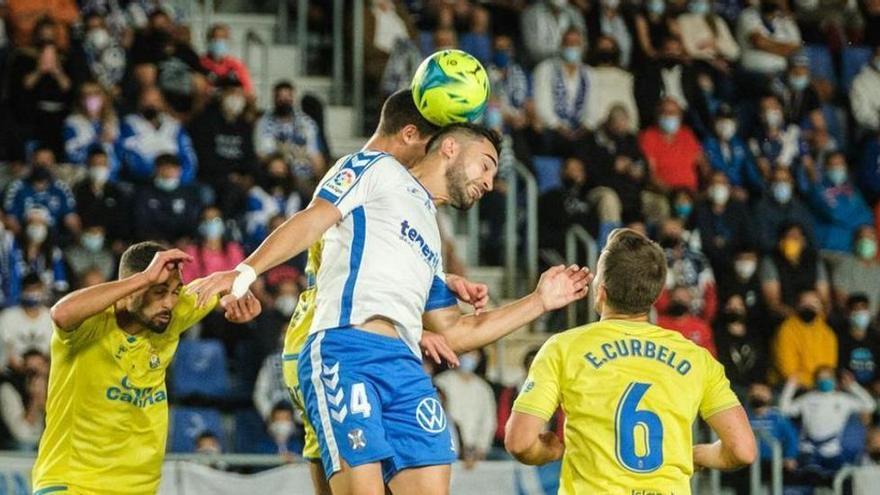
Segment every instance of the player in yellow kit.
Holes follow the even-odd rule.
[[[754,461],[756,444],[745,413],[731,389],[723,368],[707,351],[674,332],[650,324],[647,316],[666,279],[665,254],[656,244],[633,230],[619,229],[611,235],[598,263],[595,285],[596,306],[602,321],[560,333],[547,341],[537,355],[508,422],[505,443],[508,450],[524,464],[542,464],[562,458],[560,495],[590,493],[678,495],[690,493],[690,478],[695,467],[735,469]],[[693,446],[692,425],[698,413],[721,438],[717,443]],[[553,433],[543,433],[546,422],[561,404],[566,416],[564,444]]]
[[[133,245],[122,255],[119,280],[76,291],[61,299],[51,310],[55,327],[52,339],[46,425],[33,471],[34,495],[62,494],[87,495],[107,493],[122,494],[155,494],[158,489],[168,430],[168,402],[165,381],[166,370],[173,358],[181,333],[211,312],[218,303],[216,296],[207,306],[197,307],[195,294],[190,294],[181,282],[179,265],[190,260],[190,256],[178,250],[166,250],[158,243],[146,242]],[[260,313],[260,304],[251,294],[235,303],[225,299],[226,318],[234,322],[250,321]]]

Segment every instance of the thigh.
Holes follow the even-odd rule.
[[[397,474],[389,483],[391,490],[394,495],[445,495],[449,494],[449,490],[451,471],[451,465],[435,465],[418,468],[406,469]]]
[[[341,468],[331,479],[329,483],[332,490],[332,495],[385,495],[385,486],[381,478],[382,468],[380,463],[371,463],[353,467],[348,465],[343,461]]]
[[[333,495],[325,474],[321,460],[319,458],[315,459],[310,459],[309,465],[310,475],[312,482],[314,493],[316,495]]]

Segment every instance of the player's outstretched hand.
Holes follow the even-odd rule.
[[[225,318],[229,321],[235,323],[245,323],[254,319],[261,313],[261,304],[257,298],[249,291],[244,297],[237,299],[232,295],[228,294],[221,299],[220,304],[225,310]]]
[[[420,343],[423,354],[438,364],[441,364],[444,359],[450,367],[455,367],[459,366],[459,361],[457,356],[448,344],[446,338],[440,334],[424,330]]]
[[[189,286],[189,290],[197,295],[197,307],[204,307],[212,297],[218,294],[230,292],[233,284],[239,273],[234,270],[216,272],[195,282]]]
[[[548,269],[541,275],[535,292],[540,298],[545,312],[562,308],[575,301],[583,298],[587,295],[593,275],[587,267],[580,267],[576,265],[572,265],[567,268],[563,265],[558,265]]]
[[[172,249],[164,251],[157,252],[148,266],[142,273],[146,278],[148,284],[153,285],[165,283],[169,279],[172,274],[178,272],[182,263],[192,262],[193,258],[189,255],[178,249]]]
[[[457,298],[473,306],[475,314],[480,314],[489,302],[489,290],[486,284],[472,282],[461,276],[452,274],[447,274],[446,281],[448,288],[455,294]]]
[[[543,444],[545,449],[553,455],[551,462],[562,458],[565,450],[564,444],[559,439],[555,432],[550,431],[546,431],[539,434],[539,441]]]

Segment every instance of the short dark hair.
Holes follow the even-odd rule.
[[[36,273],[32,273],[27,275],[23,278],[21,288],[25,289],[39,285],[44,286],[42,279]]]
[[[154,163],[154,167],[157,168],[163,165],[172,165],[180,167],[181,163],[177,155],[170,153],[162,153],[156,157]]]
[[[423,117],[414,101],[411,89],[404,89],[391,94],[385,101],[382,107],[378,131],[382,136],[392,136],[408,125],[414,125],[422,136],[432,136],[440,129]]]
[[[119,274],[120,279],[143,271],[149,266],[156,253],[169,249],[166,245],[155,241],[146,241],[134,244],[124,251],[120,259]]]
[[[211,40],[214,35],[218,30],[225,29],[229,32],[229,26],[223,23],[213,23],[209,28],[206,34],[207,40]]]
[[[860,304],[864,304],[869,305],[870,303],[869,299],[866,294],[862,292],[858,292],[853,294],[848,297],[846,303],[846,308],[851,311],[855,305]]]
[[[107,157],[108,155],[106,151],[102,146],[96,144],[92,145],[88,148],[86,161],[87,163],[91,161],[91,159],[97,156],[102,156]]]
[[[496,152],[500,154],[501,138],[497,132],[491,129],[481,125],[470,123],[457,123],[448,125],[442,128],[430,139],[426,145],[426,152],[430,153],[438,148],[443,139],[448,136],[455,134],[461,134],[474,139],[479,139],[483,138],[489,141],[493,146]]]
[[[608,304],[616,311],[629,315],[646,314],[658,297],[665,283],[667,270],[667,262],[663,249],[657,244],[635,230],[625,228],[614,230],[609,237],[603,253],[603,277],[602,282],[605,289]]]
[[[274,96],[278,91],[286,89],[292,91],[295,89],[292,83],[288,80],[284,79],[279,81],[274,84],[272,92]]]

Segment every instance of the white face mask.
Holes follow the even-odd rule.
[[[273,440],[280,444],[286,444],[291,435],[293,434],[295,427],[293,421],[283,420],[278,421],[273,421],[268,427],[268,431]]]
[[[757,261],[750,259],[744,259],[735,261],[734,268],[737,274],[741,279],[746,280],[750,279],[756,271],[757,265]]]
[[[45,241],[48,235],[48,229],[46,225],[41,223],[35,224],[28,224],[26,228],[26,235],[30,241],[34,243],[39,244]]]
[[[285,294],[276,298],[275,303],[275,308],[285,316],[288,317],[292,315],[296,308],[297,303],[297,299],[294,295],[290,294]]]
[[[730,192],[729,186],[722,184],[717,184],[710,187],[708,191],[708,194],[712,202],[717,205],[722,205],[726,204],[729,198]]]
[[[562,8],[568,5],[568,0],[548,0],[548,3],[552,6],[558,8]]]
[[[242,113],[246,104],[245,96],[238,94],[233,94],[222,99],[222,106],[224,111],[229,114],[236,117]]]
[[[89,169],[89,175],[93,183],[100,185],[106,183],[110,175],[110,171],[109,167],[101,166],[94,166]]]
[[[86,42],[95,48],[99,50],[106,48],[111,43],[111,37],[105,28],[97,28],[89,31],[86,36]]]
[[[736,124],[733,120],[729,119],[725,119],[717,121],[715,128],[718,135],[722,140],[726,141],[730,141],[736,132]]]
[[[764,116],[764,120],[768,127],[776,129],[781,127],[784,122],[784,118],[782,112],[775,109],[765,111]]]

